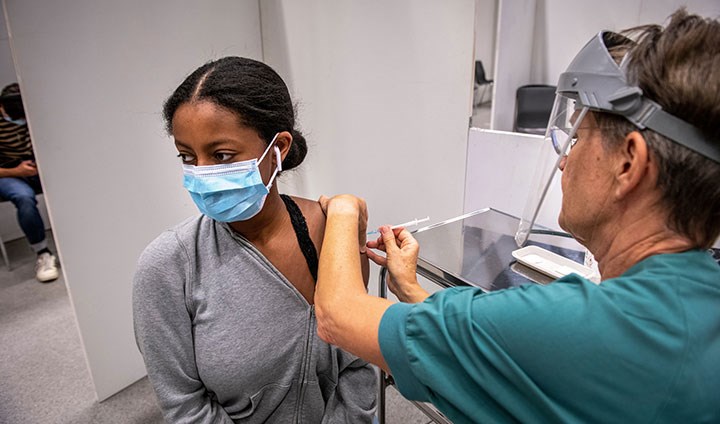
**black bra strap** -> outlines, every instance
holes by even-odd
[[[306,260],[309,269],[314,280],[317,281],[318,265],[318,258],[316,249],[310,237],[306,221],[300,209],[294,201],[287,195],[281,193],[281,197],[289,213],[291,220],[301,250]]]

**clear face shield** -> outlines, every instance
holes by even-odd
[[[518,246],[522,246],[526,243],[543,203],[562,161],[576,141],[577,130],[584,119],[590,108],[584,107],[570,97],[558,94],[555,100],[536,168],[533,187],[525,207],[515,239]]]
[[[545,137],[545,141],[551,144],[555,152],[561,158],[569,153],[569,149],[575,144],[577,129],[587,113],[589,108],[582,106],[573,99],[562,95],[557,95],[546,133]]]

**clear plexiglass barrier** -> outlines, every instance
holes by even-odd
[[[418,273],[431,280],[445,287],[464,285],[474,286],[490,291],[532,283],[548,284],[553,279],[516,262],[512,255],[513,251],[518,249],[515,238],[520,218],[490,208],[473,212],[429,226],[419,229],[414,235],[420,244],[420,252],[418,264]],[[567,234],[545,229],[536,226],[531,232],[527,244],[536,245],[582,264],[584,257],[584,248]]]

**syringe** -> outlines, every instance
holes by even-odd
[[[401,227],[409,227],[416,226],[421,223],[426,222],[430,220],[430,216],[420,219],[416,219],[403,223],[391,226],[391,229],[395,229]],[[380,232],[378,228],[377,230],[371,231],[366,233],[368,236],[371,235],[379,234]]]

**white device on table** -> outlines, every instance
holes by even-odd
[[[600,279],[593,269],[583,265],[557,254],[537,246],[531,245],[512,252],[513,257],[520,263],[526,266],[551,277],[557,279],[569,274],[575,273],[591,281],[596,284],[600,284]]]

